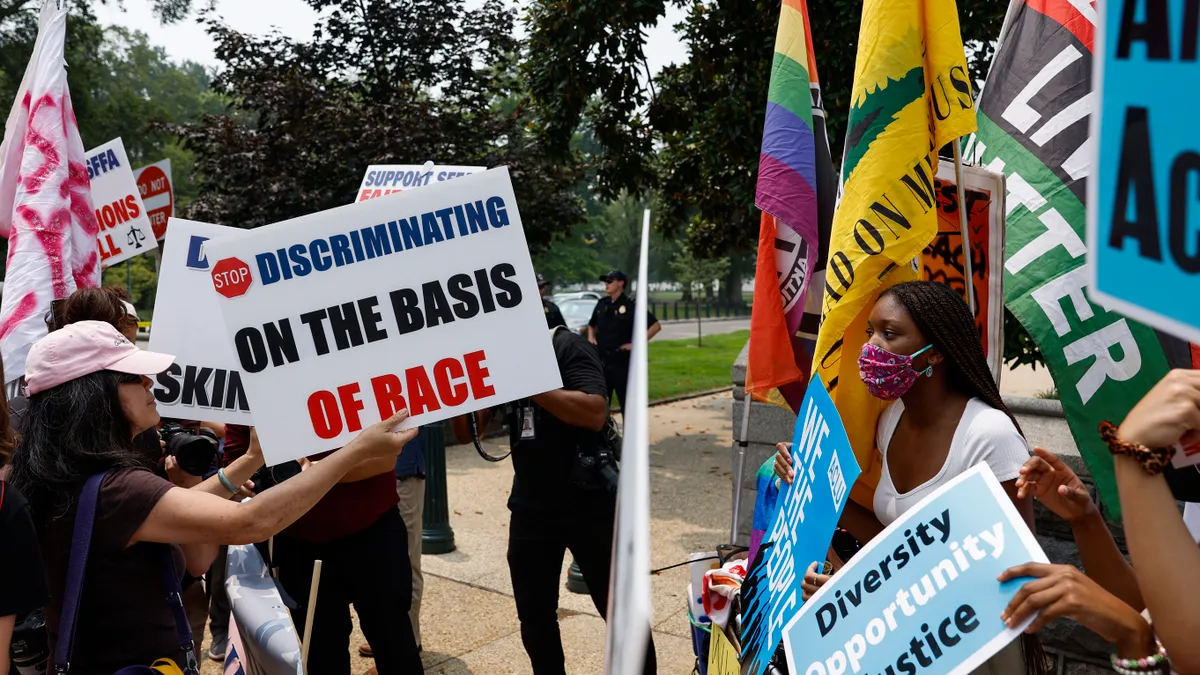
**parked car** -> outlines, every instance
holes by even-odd
[[[603,293],[595,291],[581,291],[577,292],[569,292],[554,294],[551,299],[556,304],[561,305],[567,301],[583,299],[597,301],[604,297]]]
[[[586,336],[588,324],[598,302],[598,298],[577,298],[556,302],[569,329]]]

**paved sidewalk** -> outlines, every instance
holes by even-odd
[[[532,672],[521,642],[506,560],[508,511],[505,506],[512,480],[512,462],[493,464],[483,461],[469,445],[447,448],[448,484],[457,551],[441,556],[424,556],[425,588],[422,619],[425,672],[448,675],[475,674],[523,674]],[[651,564],[653,569],[684,561],[692,551],[710,550],[727,539],[730,519],[730,482],[731,394],[727,393],[651,408]],[[692,673],[693,661],[686,607],[687,568],[683,567],[664,572],[652,580],[654,638],[658,655],[659,673],[674,675]],[[602,672],[605,627],[588,596],[571,594],[564,588],[569,554],[561,573],[559,613],[568,673],[591,674]],[[353,673],[361,675],[371,666],[370,660],[357,657],[356,647],[364,641],[355,621],[355,635],[351,638]],[[204,669],[205,675],[215,675],[220,671],[210,661]],[[503,444],[490,444],[493,455],[505,451]]]

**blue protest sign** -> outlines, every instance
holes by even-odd
[[[857,479],[860,471],[838,412],[819,377],[814,376],[808,387],[798,416],[793,438],[792,453],[795,476],[792,484],[783,489],[772,525],[765,538],[761,558],[750,572],[743,586],[743,595],[746,605],[743,635],[743,662],[749,662],[749,675],[761,675],[779,643],[784,628],[801,606],[801,583],[805,569],[814,562],[824,560],[840,515],[846,503],[850,487]]]
[[[1195,129],[1195,111],[1200,105],[1200,62],[1196,61],[1195,17],[1188,15],[1186,0],[1147,3],[1141,0],[1109,0],[1096,4],[1099,12],[1093,73],[1098,104],[1092,120],[1092,138],[1097,144],[1095,159],[1095,185],[1088,188],[1087,248],[1093,252],[1090,295],[1096,303],[1191,342],[1200,342],[1200,237],[1196,233],[1200,220],[1195,184],[1200,178],[1200,138]],[[1083,313],[1078,283],[1047,290],[1045,306],[1061,314],[1058,304],[1075,297],[1074,306]],[[1128,357],[1133,337],[1111,334],[1097,337],[1102,361],[1111,347],[1120,342]],[[1081,256],[1054,226],[1048,222],[1047,246],[1065,245],[1075,258]],[[1086,175],[1086,165],[1080,164],[1081,175]]]
[[[1026,578],[999,584],[998,575],[1015,564],[1049,561],[986,463],[981,463],[947,483],[880,533],[812,597],[785,630],[783,638],[790,672],[794,675],[839,675],[858,673],[890,675],[939,675],[969,673],[1018,636],[1025,626],[1008,630],[999,616]]]

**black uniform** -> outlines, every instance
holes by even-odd
[[[512,513],[507,556],[523,641],[535,675],[564,675],[563,651],[557,615],[559,581],[566,549],[570,549],[583,575],[597,611],[606,616],[616,502],[615,495],[603,487],[586,485],[573,480],[580,444],[588,440],[594,432],[567,424],[527,399],[518,404],[508,420],[514,470],[513,486],[508,505]],[[563,388],[602,396],[607,391],[596,350],[579,335],[560,329],[554,333],[553,344],[563,382]],[[656,659],[652,641],[648,646],[644,673],[656,673]]]
[[[558,326],[566,327],[567,325],[557,305],[553,302],[543,297],[542,302],[547,322],[548,328],[553,329]]]
[[[603,363],[609,401],[615,391],[622,410],[624,410],[630,360],[630,352],[620,347],[632,342],[635,306],[635,302],[623,295],[614,300],[610,297],[602,298],[597,304],[589,323],[594,328],[597,345]],[[647,312],[647,328],[657,323],[657,319],[652,313]]]

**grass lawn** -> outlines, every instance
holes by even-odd
[[[649,402],[674,396],[732,385],[732,365],[749,338],[749,330],[731,333],[703,337],[703,347],[698,347],[695,338],[665,341],[651,341],[649,345]]]

